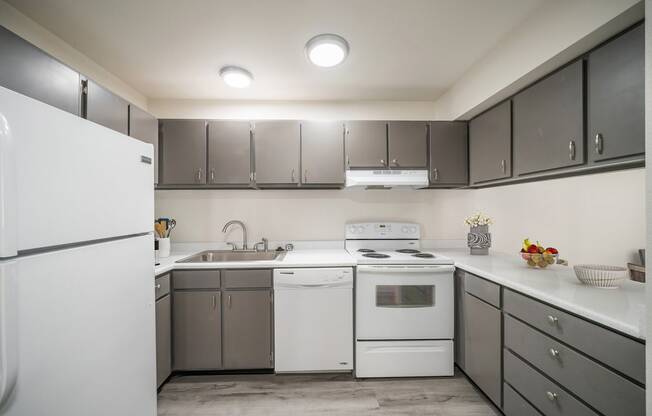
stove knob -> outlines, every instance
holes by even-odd
[[[408,228],[407,226],[403,226],[401,229],[401,231],[404,235],[405,234],[408,232]]]
[[[416,231],[416,227],[412,226],[411,228],[410,226],[410,231],[411,233],[415,233]]]

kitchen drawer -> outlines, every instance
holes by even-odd
[[[491,282],[467,272],[465,274],[465,291],[470,294],[500,309],[501,307],[500,285]]]
[[[223,271],[223,286],[227,289],[250,288],[272,288],[272,270],[266,269],[255,269],[253,270],[227,270]]]
[[[502,409],[505,416],[541,416],[543,415],[529,403],[507,383],[503,383],[503,390],[504,394],[503,401],[503,407]]]
[[[548,416],[597,416],[598,414],[563,389],[507,350],[504,350],[504,373],[505,381],[511,385],[517,391],[544,414]],[[509,416],[514,415],[520,416],[528,413],[513,412],[506,409],[505,414]],[[505,391],[506,399],[511,394]],[[535,411],[534,415],[540,414]]]
[[[170,292],[170,274],[169,273],[156,277],[155,282],[155,299],[159,299],[164,296]]]
[[[503,310],[542,331],[556,338],[612,368],[630,377],[643,384],[645,383],[645,345],[632,339],[540,302],[507,289],[504,289]]]
[[[220,271],[216,270],[181,270],[173,272],[173,286],[175,290],[194,289],[215,289],[220,288]]]
[[[643,415],[645,411],[645,390],[627,379],[615,373],[589,358],[558,342],[512,317],[505,315],[504,324],[504,342],[505,346],[589,404],[600,412],[607,416]]]

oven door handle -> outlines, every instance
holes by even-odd
[[[455,268],[453,265],[441,265],[421,266],[399,265],[360,265],[356,267],[358,272],[388,273],[430,273],[428,274],[437,273],[450,273],[454,272]]]

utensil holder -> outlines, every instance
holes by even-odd
[[[169,237],[167,238],[160,238],[158,239],[159,243],[159,256],[160,258],[169,257],[170,255],[170,250],[171,246],[170,239]]]

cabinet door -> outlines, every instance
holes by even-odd
[[[645,56],[644,24],[637,27],[591,53],[588,60],[588,125],[589,133],[588,150],[589,160],[593,162],[642,154],[645,152],[645,106],[644,102],[645,84],[644,76]]]
[[[154,147],[154,158],[153,162],[154,174],[154,183],[158,184],[158,169],[159,165],[158,160],[158,149],[159,145],[158,126],[158,120],[152,115],[132,104],[129,104],[129,135],[134,138],[153,145]]]
[[[168,295],[156,301],[156,351],[157,373],[157,386],[159,387],[167,378],[171,372],[171,362],[172,358],[171,353],[171,305],[170,296]]]
[[[387,130],[387,123],[383,121],[348,121],[345,127],[345,139],[346,161],[348,168],[384,168],[388,167]]]
[[[206,123],[202,120],[160,120],[159,125],[161,160],[161,183],[168,185],[197,185],[206,183]]]
[[[264,121],[255,123],[254,137],[255,149],[255,180],[257,184],[284,185],[298,185],[300,177],[300,123],[296,121]]]
[[[566,67],[519,93],[513,99],[514,151],[514,162],[516,175],[522,175],[584,164],[583,81],[583,61],[580,60]]]
[[[470,160],[470,179],[472,184],[511,177],[511,102],[508,100],[480,115],[470,121],[469,126]]]
[[[411,168],[426,168],[428,161],[427,143],[428,139],[427,123],[418,121],[393,121],[388,123],[389,166],[396,169]]]
[[[301,123],[301,163],[303,174],[301,182],[305,184],[341,184],[345,182],[344,151],[344,128],[342,122],[309,121]]]
[[[80,115],[80,78],[77,72],[66,66],[36,47],[0,25],[0,52],[2,57],[0,61],[0,85],[6,88],[51,105],[60,109],[76,115]]]
[[[87,119],[96,123],[124,134],[128,134],[129,114],[129,106],[128,102],[91,80],[86,80],[85,103],[85,115]]]
[[[466,335],[465,342],[465,369],[467,374],[490,399],[500,408],[501,402],[502,371],[501,366],[501,343],[502,339],[501,320],[501,311],[465,292],[464,304],[465,308],[464,314]]]
[[[208,121],[208,183],[224,185],[244,185],[250,183],[251,167],[251,124],[247,121]]]
[[[466,371],[465,348],[465,340],[466,336],[465,321],[465,272],[460,269],[456,269],[454,277],[454,290],[455,304],[454,329],[455,363],[464,371]]]
[[[173,319],[174,339],[174,368],[178,370],[185,370],[218,369],[222,367],[221,352],[221,303],[219,291],[174,291]]]
[[[468,182],[468,149],[467,126],[467,122],[451,122],[439,121],[441,122],[430,122],[430,170],[429,175],[431,185],[466,185]]]
[[[272,350],[272,290],[228,290],[223,292],[225,299],[223,318],[224,329],[223,334],[224,369],[260,369],[273,367]]]

